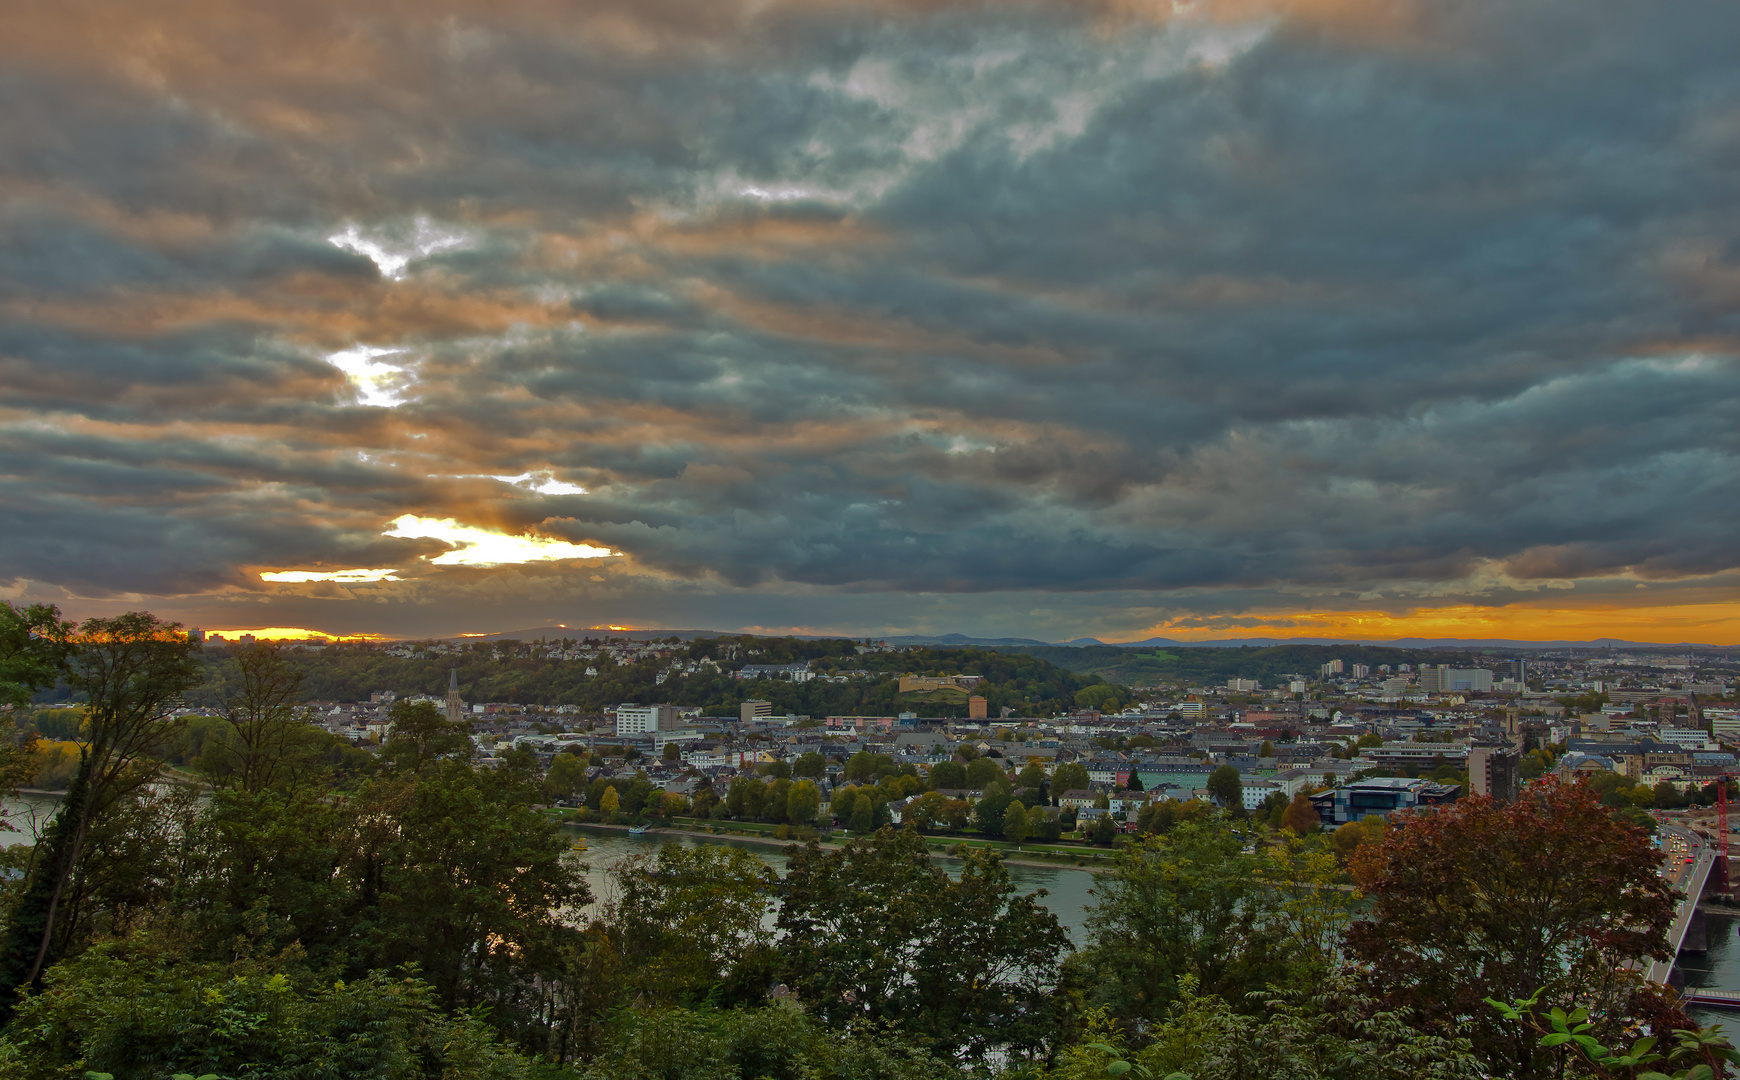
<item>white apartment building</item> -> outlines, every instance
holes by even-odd
[[[652,734],[660,730],[661,726],[668,728],[676,726],[678,718],[676,706],[667,704],[643,706],[625,702],[616,709],[616,734],[620,736]]]

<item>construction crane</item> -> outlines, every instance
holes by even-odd
[[[1728,890],[1730,881],[1728,872],[1729,842],[1728,807],[1728,785],[1732,778],[1730,774],[1724,773],[1718,777],[1717,810],[1717,851],[1719,858],[1718,866],[1720,887],[1724,892]]]

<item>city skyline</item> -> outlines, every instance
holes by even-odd
[[[74,618],[144,608],[193,626],[421,638],[556,624],[880,636],[947,633],[1060,641],[1443,638],[1740,644],[1740,187],[1740,85],[1731,58],[1740,12],[1718,6],[1202,0],[1196,4],[773,2],[373,5],[153,1],[93,16],[79,4],[25,5],[0,48],[9,117],[0,142],[0,449],[0,599],[57,604]]]

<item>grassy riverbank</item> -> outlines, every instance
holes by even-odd
[[[1069,845],[1017,845],[973,837],[951,836],[925,836],[926,846],[936,858],[958,857],[953,851],[969,848],[997,850],[1008,864],[1046,868],[1096,870],[1111,858],[1112,851]],[[804,843],[813,838],[825,845],[838,845],[852,838],[844,829],[825,833],[755,822],[724,822],[680,817],[663,824],[651,824],[645,835],[683,835],[701,838],[725,839],[781,847]],[[574,811],[556,809],[548,812],[565,822],[586,827],[626,832],[629,825],[579,821]]]

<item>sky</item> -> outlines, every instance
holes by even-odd
[[[0,599],[54,603],[76,618],[142,608],[195,625],[418,637],[552,625],[869,634],[957,632],[1047,639],[1437,636],[1740,643],[1740,7],[1697,0],[1108,0],[957,4],[907,0],[380,0],[17,1],[0,38]]]

